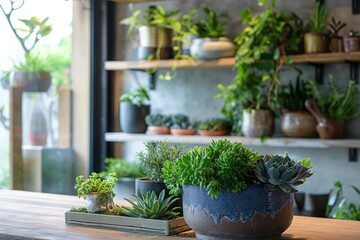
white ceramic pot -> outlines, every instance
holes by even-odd
[[[192,46],[191,44],[190,52],[191,56],[199,60],[203,60],[216,59],[228,57],[233,57],[235,53],[235,46],[231,40],[227,38],[223,37],[219,37],[221,38],[197,38],[192,41]]]

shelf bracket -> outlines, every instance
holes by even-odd
[[[155,90],[156,88],[156,84],[157,74],[156,76],[157,71],[152,71],[150,72],[146,70],[138,69],[130,69],[128,70],[134,71],[138,71],[143,72],[148,74],[149,84],[149,89],[151,90]]]
[[[348,63],[350,64],[350,80],[354,80],[357,84],[359,81],[359,64],[356,62],[352,62]]]
[[[313,65],[315,68],[315,78],[317,83],[319,84],[323,84],[324,74],[324,68],[323,64],[310,64]]]
[[[352,162],[357,162],[358,160],[358,149],[356,148],[349,148],[349,161]]]
[[[359,14],[360,12],[360,0],[352,0],[352,14]]]

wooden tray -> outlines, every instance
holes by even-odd
[[[164,235],[172,235],[187,231],[191,229],[185,222],[183,217],[172,220],[161,220],[151,219],[137,218],[122,216],[118,216],[99,214],[86,213],[76,212],[71,212],[67,211],[69,212],[65,212],[65,220],[66,224],[73,224],[93,227],[106,228],[131,232],[136,232],[153,234]]]

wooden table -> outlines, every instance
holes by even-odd
[[[65,224],[64,213],[73,207],[81,207],[85,204],[84,200],[79,199],[74,196],[7,190],[0,190],[0,239],[24,239],[14,236],[20,236],[25,238],[56,239],[72,239],[76,240],[87,239],[122,239],[131,240],[156,239],[156,240],[169,239],[184,240],[195,239],[192,231],[184,236],[163,236],[125,232],[112,230],[70,225]],[[288,230],[284,233],[282,239],[311,240],[360,240],[360,222],[309,217],[305,217],[295,216],[292,224]]]

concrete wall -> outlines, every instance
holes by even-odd
[[[220,82],[226,85],[232,81],[236,73],[230,69],[217,70],[203,69],[196,69],[192,70],[176,70],[177,77],[170,81],[164,81],[158,80],[156,90],[151,91],[151,102],[152,112],[165,114],[186,113],[194,120],[199,120],[211,117],[222,117],[220,111],[222,104],[222,100],[214,100],[214,96],[218,91],[216,85]],[[327,193],[332,187],[334,182],[339,180],[346,184],[353,184],[360,187],[360,162],[348,162],[348,149],[343,148],[321,149],[293,148],[279,148],[255,147],[261,154],[283,154],[286,150],[294,158],[310,157],[313,162],[315,174],[308,182],[297,189],[311,193]],[[207,6],[220,12],[225,11],[230,15],[229,30],[228,37],[234,38],[241,30],[240,11],[251,5],[257,10],[257,1],[253,0],[240,1],[236,0],[224,0],[220,1],[208,0],[184,0],[180,1],[159,2],[166,9],[181,9],[184,13],[193,8],[197,9]],[[338,1],[328,0],[330,15],[348,23],[348,27],[340,33],[345,34],[351,29],[359,30],[360,15],[351,15],[351,0]],[[279,9],[296,12],[299,16],[306,18],[314,9],[314,0],[291,1],[287,0],[278,0],[277,5]],[[119,59],[136,59],[137,33],[133,34],[132,39],[123,41],[127,26],[119,26],[119,42],[125,42],[125,46],[119,46]],[[349,78],[349,66],[345,64],[333,64],[325,66],[325,74],[332,73],[335,81],[344,84]],[[147,84],[147,75],[142,73],[127,73],[124,76],[125,89],[130,89],[136,87],[135,82]],[[129,15],[129,9],[144,9],[150,4],[139,4],[131,5],[119,4],[119,20]],[[127,159],[135,159],[135,154],[144,147],[142,143],[134,144],[126,143],[124,155]],[[360,138],[360,132],[359,121],[352,121],[347,124],[347,138]],[[314,67],[306,64],[298,66],[304,71],[304,78],[314,79]],[[294,72],[290,70],[281,75],[282,82],[294,78]],[[360,202],[360,198],[354,195],[347,187],[345,193],[351,200]],[[281,135],[278,127],[275,136]],[[324,88],[328,87],[325,80]]]

